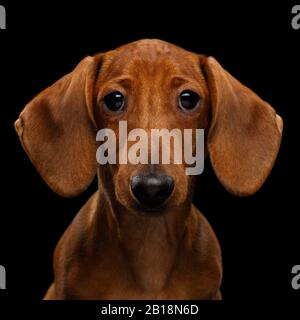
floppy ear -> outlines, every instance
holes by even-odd
[[[93,125],[93,89],[99,62],[99,56],[84,58],[74,70],[35,97],[24,109],[15,123],[15,127],[24,148],[35,167],[46,182],[54,191],[63,196],[74,196],[85,190],[92,181],[96,172],[96,161],[95,157],[96,151],[96,129]]]
[[[228,191],[236,195],[243,196],[253,194],[261,187],[271,170],[274,163],[280,146],[283,124],[282,120],[271,106],[260,98],[248,88],[243,85],[226,71],[221,66],[214,58],[209,57],[205,59],[203,66],[206,76],[211,98],[211,125],[209,131],[207,140],[210,159],[215,172],[219,180]]]

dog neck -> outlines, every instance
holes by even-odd
[[[129,210],[116,201],[113,197],[113,192],[107,189],[103,181],[99,181],[99,201],[96,218],[102,226],[96,229],[103,234],[98,236],[110,239],[112,247],[116,250],[120,250],[120,255],[124,257],[124,262],[132,273],[134,278],[143,290],[149,290],[153,292],[161,290],[166,283],[180,252],[184,247],[185,234],[190,220],[194,218],[191,214],[191,201],[182,207],[174,207],[166,210],[160,215],[151,215],[151,213],[139,213]]]

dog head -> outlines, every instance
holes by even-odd
[[[205,129],[204,151],[210,158],[214,170],[220,181],[229,192],[241,196],[253,194],[260,188],[270,172],[279,149],[282,131],[282,121],[271,106],[227,72],[215,59],[189,52],[174,45],[158,40],[141,40],[111,51],[83,59],[73,71],[42,92],[25,107],[15,125],[23,146],[38,171],[50,187],[59,194],[65,196],[74,196],[86,189],[95,176],[97,167],[96,156],[97,147],[96,134],[100,128],[112,129],[118,142],[120,121],[126,121],[128,132],[137,128],[143,129],[149,138],[151,129],[168,130]],[[107,182],[113,197],[122,205],[130,209],[160,210],[167,206],[180,206],[190,201],[192,177],[186,175],[187,162],[174,163],[174,155],[182,152],[182,145],[178,145],[170,143],[171,163],[141,164],[108,164],[100,168],[99,172]],[[128,151],[134,144],[129,141],[125,148],[116,143],[116,156]],[[159,158],[164,150],[164,146],[158,149]],[[191,148],[195,150],[195,139],[192,139]],[[150,155],[151,142],[145,148],[149,148],[148,159]]]

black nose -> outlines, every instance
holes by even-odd
[[[158,174],[142,174],[134,176],[131,179],[130,187],[134,196],[141,206],[150,209],[154,209],[158,208],[168,199],[172,192],[174,188],[174,179],[168,175]]]

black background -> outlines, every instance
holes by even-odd
[[[7,30],[0,30],[0,100],[1,182],[0,263],[7,269],[7,290],[0,292],[0,301],[19,299],[28,302],[31,307],[37,306],[52,280],[52,256],[56,243],[76,213],[96,188],[95,184],[77,198],[65,199],[54,194],[40,178],[21,147],[12,125],[27,102],[35,95],[72,69],[86,55],[108,50],[140,38],[159,38],[176,44],[189,50],[214,56],[228,71],[272,105],[284,120],[284,132],[281,150],[272,173],[258,193],[248,198],[237,198],[227,193],[219,183],[207,162],[203,173],[199,179],[194,201],[213,226],[222,247],[224,264],[224,278],[222,288],[225,305],[234,308],[237,303],[246,303],[252,311],[259,305],[270,305],[269,310],[275,310],[279,307],[273,301],[289,301],[291,306],[300,300],[300,292],[291,288],[291,267],[300,263],[300,224],[298,202],[299,124],[300,92],[299,88],[300,56],[300,30],[293,30],[291,26],[291,7],[298,3],[277,2],[263,3],[244,2],[222,5],[217,3],[209,5],[201,1],[168,2],[110,3],[85,1],[64,6],[55,2],[23,3],[7,3],[0,1],[7,9]]]

